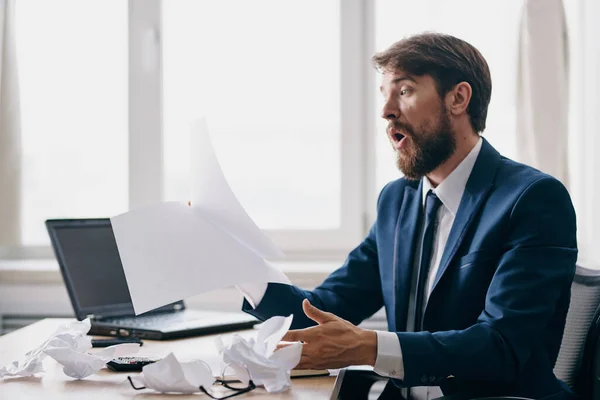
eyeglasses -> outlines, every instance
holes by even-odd
[[[225,373],[229,365],[226,365],[222,372],[221,377],[223,378],[217,378],[214,382],[234,392],[230,394],[220,397],[218,397],[213,393],[203,386],[199,386],[199,390],[206,394],[211,398],[217,400],[223,400],[231,398],[254,390],[256,386],[250,378],[247,386],[243,385],[239,380],[231,379],[225,379]],[[147,388],[144,386],[139,387],[135,385],[131,377],[127,375],[127,378],[133,389],[138,390],[142,390]],[[249,377],[251,375],[246,367],[247,372]]]

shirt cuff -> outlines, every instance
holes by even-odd
[[[259,305],[263,298],[266,292],[269,283],[249,283],[242,285],[237,285],[236,287],[244,296],[253,309],[254,309]]]
[[[399,338],[394,332],[380,331],[376,331],[377,337],[377,355],[374,367],[374,371],[380,375],[392,378],[403,380],[404,378],[404,369],[402,353]]]

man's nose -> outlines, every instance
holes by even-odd
[[[398,118],[399,114],[399,111],[395,105],[391,101],[387,101],[384,105],[381,112],[381,116],[382,118],[387,120],[388,121],[392,121]]]

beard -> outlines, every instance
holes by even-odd
[[[403,149],[397,150],[397,166],[407,179],[412,180],[418,180],[435,169],[450,158],[454,152],[456,147],[456,140],[445,105],[442,102],[440,112],[435,125],[428,127],[420,127],[418,132],[411,124],[396,122],[390,122],[389,127],[406,133],[408,141]]]

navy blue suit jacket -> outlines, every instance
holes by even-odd
[[[563,398],[560,382],[554,376],[553,369],[562,339],[577,255],[575,214],[568,192],[559,181],[537,170],[502,157],[485,139],[468,181],[444,251],[424,315],[423,332],[405,332],[417,226],[422,204],[420,182],[399,179],[388,184],[379,195],[377,220],[363,242],[350,253],[343,266],[334,272],[316,289],[308,291],[282,284],[269,284],[264,297],[255,310],[245,301],[243,310],[261,319],[294,313],[293,330],[315,324],[302,313],[301,302],[306,297],[318,308],[334,313],[356,325],[385,306],[389,331],[397,332],[401,345],[405,371],[404,380],[396,383],[405,386],[440,386],[445,394],[469,392],[480,395],[509,395],[536,398]]]

